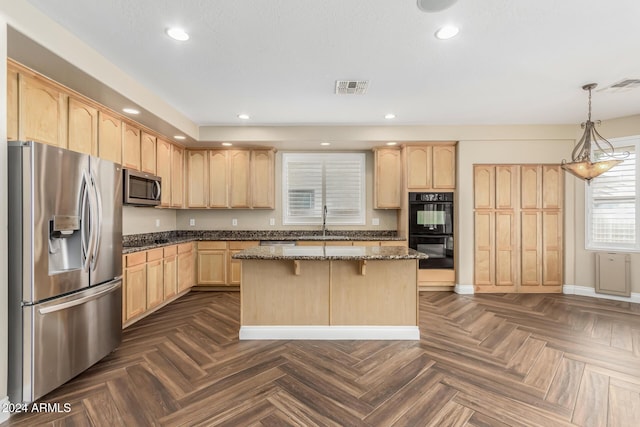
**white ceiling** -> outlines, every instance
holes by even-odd
[[[445,11],[430,14],[418,10],[415,0],[88,0],[28,0],[199,125],[390,125],[543,124],[574,124],[585,120],[588,96],[580,87],[594,81],[605,87],[625,78],[640,78],[640,0],[461,0]],[[594,92],[593,119],[621,117],[640,113],[640,88],[617,92]],[[335,79],[370,80],[368,94],[352,96],[334,95]],[[460,35],[446,42],[432,36],[441,25],[453,22],[460,27]],[[183,44],[168,38],[163,31],[170,26],[183,26],[192,38]],[[248,123],[237,119],[238,112],[252,115]],[[390,111],[398,116],[392,122],[382,117]]]

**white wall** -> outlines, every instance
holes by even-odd
[[[141,207],[123,206],[123,235],[140,234],[145,233],[160,232],[176,230],[176,211],[172,209],[157,208],[149,207]],[[156,221],[159,221],[159,226],[156,226]]]
[[[458,229],[458,283],[462,285],[472,285],[474,274],[474,222],[473,205],[474,201],[473,186],[473,164],[513,164],[536,163],[558,163],[564,158],[569,158],[575,141],[571,139],[515,140],[508,141],[484,141],[470,140],[460,141],[458,147],[458,202],[457,206],[459,224]],[[564,252],[566,269],[565,274],[565,282],[573,283],[574,233],[573,226],[567,226],[572,223],[573,213],[573,204],[568,202],[565,206],[565,245]],[[565,197],[573,201],[574,185],[574,179],[567,176],[565,180]]]
[[[6,106],[0,109],[0,172],[0,208],[0,253],[0,405],[7,396],[7,380],[8,368],[7,364],[8,352],[8,332],[7,321],[8,309],[7,305],[8,277],[8,249],[7,245],[8,233],[8,213],[6,208],[7,204],[7,146],[6,107],[7,103],[6,84],[2,83],[0,87],[0,106]],[[0,12],[0,82],[6,82],[6,55],[7,43],[5,18]],[[7,415],[0,412],[0,423],[4,420]]]

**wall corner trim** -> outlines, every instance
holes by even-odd
[[[595,293],[595,288],[583,286],[571,285],[563,285],[563,294],[577,295],[611,300],[628,302],[635,303],[640,303],[640,293],[631,293],[631,297],[623,297],[599,293]]]
[[[466,285],[456,284],[454,287],[454,292],[458,294],[470,295],[475,293],[474,286],[472,285]]]

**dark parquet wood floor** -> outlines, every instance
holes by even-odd
[[[420,295],[420,342],[384,341],[238,341],[239,293],[193,292],[125,330],[123,345],[97,365],[45,397],[44,402],[70,403],[71,412],[15,415],[3,425],[100,426],[188,425],[193,426],[528,426],[640,426],[640,305],[566,295],[458,295],[446,292],[424,293]]]

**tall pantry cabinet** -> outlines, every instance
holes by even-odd
[[[559,165],[474,165],[474,204],[475,234],[474,251],[475,258],[474,279],[476,292],[501,292],[544,293],[561,292],[563,277],[563,173]]]

